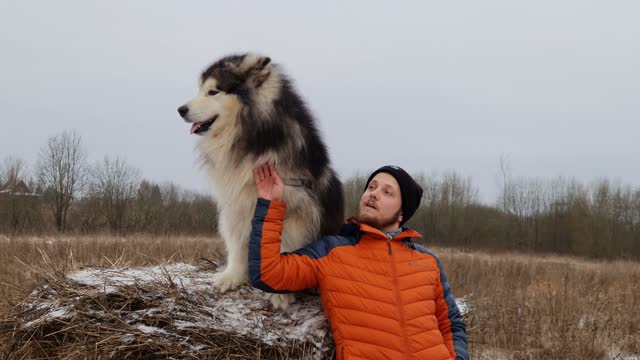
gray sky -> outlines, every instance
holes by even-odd
[[[586,183],[601,176],[640,186],[640,120],[640,1],[543,0],[526,2],[488,0],[482,1],[428,1],[376,3],[370,1],[262,2],[166,1],[5,1],[0,2],[0,159],[14,153],[32,164],[49,136],[73,128],[82,136],[91,161],[118,155],[142,170],[144,176],[155,181],[171,181],[191,189],[206,190],[206,179],[196,164],[195,140],[175,110],[196,93],[198,74],[212,61],[225,54],[248,51],[266,54],[285,68],[314,113],[341,178],[370,171],[384,164],[397,164],[412,172],[439,173],[450,170],[472,177],[485,200],[492,201],[497,191],[498,162],[501,154],[509,154],[514,175],[545,178],[571,175]]]

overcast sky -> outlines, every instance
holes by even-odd
[[[44,1],[8,0],[0,2],[0,159],[16,154],[32,165],[47,138],[64,130],[77,130],[92,161],[107,156],[121,156],[155,182],[171,181],[191,189],[206,190],[205,174],[198,168],[194,147],[196,139],[175,109],[196,94],[199,72],[224,54],[250,51],[265,54],[284,67],[314,113],[331,154],[333,164],[343,179],[359,172],[365,174],[384,164],[398,164],[411,172],[440,173],[451,170],[472,178],[486,201],[492,201],[498,189],[499,156],[509,155],[514,175],[549,179],[559,175],[572,176],[587,183],[601,176],[638,186],[640,181],[640,1],[545,0],[521,2],[511,0],[386,2],[358,1],[288,2],[184,1]]]

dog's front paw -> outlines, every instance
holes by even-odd
[[[229,271],[223,271],[217,273],[213,275],[213,283],[216,288],[222,292],[225,292],[229,290],[234,290],[242,284],[247,280],[247,274]]]
[[[286,310],[290,304],[294,303],[296,299],[295,298],[294,294],[279,294],[269,293],[265,295],[265,299],[271,302],[275,309],[281,309]]]

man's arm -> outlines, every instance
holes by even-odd
[[[283,221],[286,209],[285,203],[281,201],[284,191],[284,185],[273,165],[265,164],[255,168],[253,172],[258,198],[252,224],[252,229],[249,246],[249,278],[252,285],[264,291],[271,292],[285,292],[296,291],[308,288],[314,288],[318,286],[318,261],[302,254],[280,254]]]
[[[249,278],[252,286],[267,292],[289,292],[318,287],[318,261],[308,256],[293,253],[287,254],[280,254],[281,243],[282,223],[286,208],[285,203],[275,200],[268,200],[259,198],[256,205],[256,209],[252,223],[252,229],[249,247]]]
[[[440,330],[443,336],[445,343],[451,354],[456,360],[468,360],[469,358],[465,329],[465,325],[462,319],[461,314],[456,304],[442,267],[440,260],[436,257],[440,273],[440,283],[438,287],[436,305],[436,315],[438,319]]]

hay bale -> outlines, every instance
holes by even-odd
[[[215,290],[212,283],[214,269],[179,263],[150,267],[128,268],[87,268],[68,274],[52,265],[47,269],[32,269],[44,280],[26,299],[15,308],[11,317],[0,321],[0,340],[8,342],[9,358],[83,359],[90,358],[139,359],[175,358],[213,359],[332,359],[334,348],[332,337],[318,296],[311,294],[298,294],[298,300],[285,311],[272,309],[270,302],[264,299],[264,293],[245,285],[233,292],[221,293]],[[463,315],[469,315],[469,308],[464,299],[455,299]]]
[[[272,310],[269,301],[263,299],[264,294],[246,285],[236,291],[223,294],[213,289],[212,280],[213,270],[180,263],[152,267],[130,268],[88,268],[69,274],[44,274],[45,280],[15,311],[12,318],[0,322],[0,330],[10,341],[11,356],[17,358],[138,358],[167,358],[296,359],[328,359],[333,355],[333,341],[317,295],[303,294],[286,311]]]

